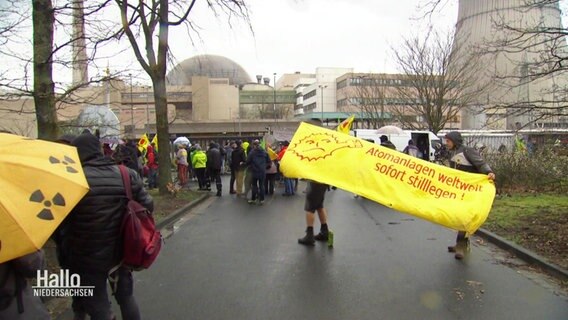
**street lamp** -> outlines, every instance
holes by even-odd
[[[324,115],[324,104],[323,93],[325,88],[327,88],[327,85],[319,85],[319,87],[321,90],[321,122],[323,127]]]
[[[275,120],[276,118],[276,97],[275,93],[276,77],[276,73],[273,73],[274,78],[273,87],[273,114]]]
[[[242,111],[241,108],[240,93],[244,86],[239,84],[234,86],[238,89],[237,95],[238,93],[238,124],[239,138],[241,135],[241,115]]]

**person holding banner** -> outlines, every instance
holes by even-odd
[[[325,194],[328,188],[328,185],[312,181],[308,181],[306,197],[304,210],[306,211],[306,221],[307,225],[306,234],[303,238],[298,239],[298,243],[307,246],[313,246],[316,240],[319,241],[328,241],[329,231],[327,223],[327,212],[323,205]],[[319,220],[321,225],[319,234],[314,236],[314,232],[313,227],[315,219],[315,212],[317,211]]]
[[[463,139],[460,133],[456,131],[452,131],[445,135],[445,140],[447,148],[449,151],[449,166],[455,169],[472,173],[478,173],[487,174],[490,180],[495,180],[495,175],[490,167],[481,156],[477,150],[463,145]],[[469,248],[469,239],[465,231],[459,231],[457,237],[455,246],[449,246],[448,249],[449,252],[455,253],[455,259],[462,260]]]

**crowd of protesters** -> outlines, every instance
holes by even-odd
[[[249,141],[236,140],[227,142],[222,146],[215,142],[210,142],[205,151],[199,143],[174,145],[175,158],[174,162],[178,168],[176,180],[180,188],[189,188],[189,181],[197,181],[197,191],[212,191],[212,185],[215,184],[216,195],[220,197],[223,193],[223,188],[221,176],[225,174],[230,174],[228,191],[230,195],[235,195],[246,200],[252,204],[263,204],[266,195],[273,195],[279,182],[284,186],[283,196],[290,196],[296,194],[298,179],[290,179],[283,176],[279,169],[280,161],[284,155],[289,144],[286,140],[271,146],[266,145],[256,138]],[[270,149],[271,156],[267,153]]]

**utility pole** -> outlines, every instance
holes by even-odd
[[[274,80],[273,85],[273,114],[275,121],[276,119],[276,96],[275,92],[276,78],[276,73],[273,73]]]
[[[319,85],[319,87],[321,90],[321,122],[323,127],[324,115],[324,101],[323,97],[324,93],[324,89],[327,88],[327,85]]]

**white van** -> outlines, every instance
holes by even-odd
[[[408,144],[409,140],[413,140],[415,144],[420,150],[422,153],[422,159],[429,161],[434,161],[435,157],[435,152],[434,145],[441,142],[440,138],[436,136],[433,132],[427,131],[404,130],[400,133],[388,134],[380,133],[375,129],[356,129],[351,131],[351,135],[380,145],[380,136],[385,135],[395,145],[397,150],[401,152],[405,149]]]

